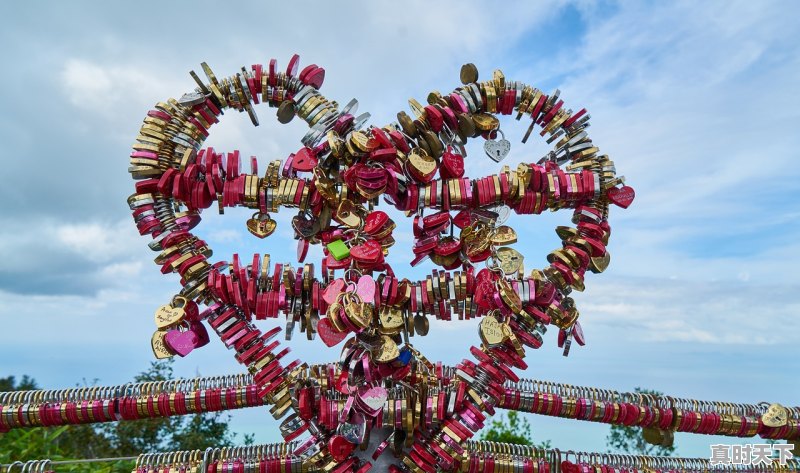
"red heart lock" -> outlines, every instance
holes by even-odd
[[[371,130],[373,138],[380,144],[381,148],[389,149],[394,150],[394,146],[388,134],[380,128],[376,127]]]
[[[307,73],[302,81],[306,84],[318,89],[320,88],[324,81],[325,76],[325,72],[324,68],[317,67]]]
[[[438,242],[438,238],[434,237],[428,237],[428,238],[417,240],[411,250],[417,255],[425,254],[432,250],[437,246]]]
[[[385,169],[379,168],[371,168],[364,166],[360,166],[356,172],[357,178],[361,180],[372,181],[379,181],[385,179],[386,172]]]
[[[193,348],[199,348],[208,344],[210,340],[208,332],[206,328],[202,322],[197,321],[195,322],[191,322],[190,327],[190,331],[196,335],[197,339],[196,344]]]
[[[355,448],[355,444],[350,442],[340,435],[332,435],[328,442],[328,448],[332,458],[337,462],[341,462],[348,458]]]
[[[453,219],[453,224],[457,226],[458,228],[462,229],[470,225],[474,220],[471,215],[469,210],[461,210]]]
[[[355,189],[358,183],[358,171],[365,166],[362,164],[356,164],[348,168],[342,173],[342,177],[345,184],[349,189]]]
[[[325,263],[328,269],[340,269],[349,268],[352,261],[352,257],[348,257],[341,260],[336,260],[332,254],[328,254],[325,259]]]
[[[350,254],[353,259],[361,263],[371,264],[379,262],[383,256],[381,244],[374,240],[368,240],[363,243],[355,246],[350,249]]]
[[[318,160],[313,150],[307,147],[304,147],[295,153],[291,166],[295,171],[308,172],[312,171],[318,164]]]
[[[192,300],[188,300],[183,307],[185,314],[185,318],[187,321],[194,322],[199,320],[199,314],[200,314],[198,306],[196,302]]]
[[[490,257],[492,256],[492,250],[491,248],[487,248],[486,250],[480,253],[469,256],[469,260],[474,263],[485,261]]]
[[[374,211],[369,213],[365,219],[364,230],[367,234],[372,234],[376,233],[383,228],[384,225],[388,223],[390,217],[385,212],[381,211]]]
[[[340,332],[334,328],[332,322],[327,318],[322,318],[317,325],[317,332],[320,338],[327,347],[332,347],[339,344],[342,341],[348,336],[348,332]]]
[[[294,54],[290,60],[287,67],[286,71],[286,75],[290,77],[294,77],[297,75],[299,68],[299,54]]]
[[[313,72],[318,66],[315,64],[310,64],[302,69],[297,78],[306,85],[308,83],[306,79],[309,73]],[[270,74],[272,77],[273,71],[273,65],[271,60],[270,65]]]
[[[621,187],[613,187],[609,189],[606,194],[610,202],[611,202],[623,208],[628,208],[635,198],[635,192],[633,188],[629,186],[625,186]]]
[[[426,216],[422,220],[422,225],[425,230],[431,230],[433,229],[449,223],[451,219],[449,212],[444,211],[438,213]]]
[[[575,321],[572,331],[574,339],[580,346],[584,346],[586,342],[585,341],[584,333],[581,325],[579,321]]]
[[[465,168],[464,163],[464,159],[461,155],[451,152],[449,147],[448,150],[442,155],[440,173],[443,178],[461,178],[464,174]]]
[[[439,243],[434,249],[434,253],[441,256],[447,256],[457,252],[461,249],[461,244],[460,240],[456,239],[443,239],[439,241]]]
[[[563,348],[567,338],[567,334],[566,330],[562,329],[559,329],[557,344],[559,348]]]
[[[333,126],[333,130],[340,135],[344,135],[353,123],[355,117],[351,114],[347,113],[340,116],[336,121]]]
[[[396,158],[396,150],[393,148],[381,148],[370,152],[369,156],[370,160],[375,161],[384,162],[389,161]]]
[[[323,290],[322,295],[323,299],[328,305],[332,305],[337,299],[340,293],[344,291],[346,284],[343,279],[335,279]]]
[[[399,188],[399,182],[397,176],[398,171],[387,167],[386,177],[387,175],[386,194],[386,199],[390,196],[396,196],[398,192]]]
[[[491,309],[493,306],[493,296],[496,291],[494,280],[490,271],[486,269],[482,269],[476,277],[476,285],[474,295],[474,302],[480,307],[484,309]]]
[[[314,401],[315,395],[312,387],[304,387],[298,391],[298,414],[301,419],[308,421],[314,416]]]

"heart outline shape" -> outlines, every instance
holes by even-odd
[[[174,217],[174,226],[182,231],[186,231],[196,225],[199,221],[199,216],[191,212],[192,208],[197,209],[210,203],[206,197],[199,197],[185,195],[186,186],[177,184],[172,187],[173,191],[173,197],[180,201],[187,203],[190,210],[186,215],[178,216],[172,214],[171,217]],[[261,196],[254,196],[251,188],[246,188],[244,192],[231,191],[223,190],[223,183],[220,173],[215,174],[211,172],[205,183],[208,183],[208,189],[218,189],[217,195],[219,196],[220,207],[235,205],[244,201],[250,203],[251,205],[255,202],[260,204]],[[230,93],[226,90],[220,91],[219,84],[215,77],[210,71],[205,64],[202,64],[210,81],[208,86],[201,84],[200,90],[208,91],[205,106],[212,110],[230,105],[230,97],[226,98],[225,94]],[[303,69],[298,78],[305,88],[306,95],[313,95],[313,93],[307,91],[311,88],[318,89],[324,78],[324,69],[318,67],[314,65]],[[540,100],[532,114],[535,124],[538,120],[539,125],[546,126],[549,120],[553,118],[561,104],[560,100],[555,106],[550,102],[555,102],[555,97],[552,96],[546,107],[542,108],[542,104],[545,100]],[[488,151],[494,151],[494,153],[488,153],[493,160],[498,162],[507,155],[507,149],[511,143],[504,139],[497,141],[489,140],[484,145],[484,149]],[[160,226],[161,222],[156,222],[145,218],[136,222],[141,234],[152,234],[158,238],[166,230]],[[294,170],[303,171],[312,168],[313,160],[304,158],[304,156],[311,156],[310,148],[306,147],[301,150],[299,162],[299,167],[294,167],[297,155],[294,156],[292,165]],[[289,189],[284,187],[279,191],[278,198],[283,202],[295,202],[291,199],[304,199],[306,195],[298,190],[291,192],[294,188]],[[349,208],[346,212],[342,212],[340,206],[334,217],[345,225],[352,226],[356,224],[354,213]],[[137,183],[137,193],[145,195],[157,188],[161,190],[162,186],[158,185],[152,180]],[[151,111],[148,115],[155,120],[169,121],[175,118],[169,112],[168,107],[163,110],[159,109]],[[238,165],[233,164],[229,161],[227,169],[225,173],[226,185],[229,180],[235,180],[241,177],[238,169]],[[207,136],[207,132],[200,122],[193,118],[190,114],[186,114],[184,120],[190,123],[199,130],[200,135]],[[194,265],[185,264],[173,269],[173,271],[179,271],[183,277],[185,272],[191,274],[190,268],[195,268],[202,264],[195,260],[190,260]],[[430,173],[426,172],[430,166],[428,161],[424,160],[422,171],[425,171],[422,176],[422,181],[431,180],[436,171],[436,168]],[[491,255],[485,251],[476,250],[474,257],[473,262],[481,261]],[[216,315],[210,316],[215,319],[222,316],[222,311],[226,310],[224,305],[217,304],[212,311]],[[134,145],[135,152],[131,156],[137,158],[145,156],[133,155],[137,153],[148,153],[147,148],[140,146]],[[573,123],[581,113],[581,111],[572,118],[562,119],[563,127],[567,127]],[[178,335],[173,335],[169,338],[174,339],[176,348],[183,339],[191,337],[191,335],[187,335],[182,337]],[[131,171],[135,176],[140,175],[147,175],[148,170],[142,169],[137,169],[135,165]],[[279,300],[268,302],[274,311],[279,311],[282,304]],[[269,230],[274,231],[274,228],[270,228],[268,224],[262,223],[258,225],[264,225],[264,228],[254,228],[262,234]],[[185,106],[200,106],[199,99],[195,97],[191,97],[191,104],[187,102]],[[269,79],[265,78],[265,83],[272,83],[274,79],[273,70],[273,65],[271,62]],[[512,102],[504,102],[503,113],[513,110]],[[399,183],[391,185],[393,189],[406,189],[406,182]],[[486,187],[483,187],[481,191],[484,195],[490,193],[491,183],[484,183]],[[293,60],[294,64],[290,67],[291,71],[287,71],[287,74],[291,73],[295,75],[297,68],[297,62]],[[318,131],[313,129],[310,133],[309,143],[314,143],[313,138]],[[192,290],[188,290],[186,294],[198,296],[194,293],[200,290],[192,286]],[[208,287],[217,288],[212,283],[213,278],[210,276],[208,282]],[[396,170],[388,170],[388,175],[397,177]],[[253,119],[253,113],[248,103],[246,108]],[[233,274],[238,274],[237,265],[233,264]],[[478,89],[478,95],[474,97],[478,103],[480,100],[480,89]],[[361,119],[356,119],[354,123],[359,124],[358,129],[363,122]],[[193,278],[185,278],[186,284],[190,282],[195,282]],[[303,108],[299,106],[301,114],[305,109],[308,113],[310,107]],[[508,182],[501,182],[503,190],[508,186]],[[293,96],[301,103],[300,94]],[[277,283],[281,282],[279,276],[276,270]],[[431,109],[427,109],[429,114],[436,115]],[[203,137],[198,135],[199,142],[202,142]],[[493,187],[497,189],[498,184],[496,180]],[[254,89],[249,91],[251,96],[256,90]],[[328,319],[323,319],[319,321],[324,327],[323,321]],[[211,274],[217,270],[216,266],[210,273]],[[241,309],[242,305],[237,302],[236,304]],[[253,81],[253,83],[260,83],[263,81]],[[360,226],[361,221],[359,216],[358,223]],[[306,116],[307,121],[310,121],[310,117]],[[189,332],[183,332],[175,331],[179,333],[191,333]],[[432,202],[434,197],[429,196]],[[287,281],[286,284],[291,284],[291,281]],[[632,199],[626,203],[629,205]],[[397,350],[396,344],[393,349]],[[179,107],[184,105],[178,103]],[[492,144],[487,147],[488,142]],[[245,306],[244,311],[248,312]],[[506,211],[510,211],[507,206]],[[172,236],[167,233],[167,237]],[[262,72],[257,71],[258,75]],[[434,161],[433,166],[437,165]],[[624,198],[621,202],[625,203]],[[542,99],[547,98],[544,95]],[[303,143],[306,144],[306,138]],[[302,150],[310,150],[304,152]],[[539,295],[537,292],[537,300]],[[491,300],[487,303],[491,304]],[[183,351],[184,349],[177,347]],[[255,163],[252,167],[255,168]],[[491,405],[488,409],[491,410]],[[216,104],[213,102],[220,102]],[[387,188],[389,187],[387,182]]]

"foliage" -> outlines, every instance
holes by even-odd
[[[480,439],[488,441],[526,445],[532,445],[541,448],[551,448],[550,441],[548,440],[535,444],[533,440],[533,436],[532,429],[528,420],[516,411],[509,411],[505,416],[501,415],[496,419],[491,421],[489,425],[481,432]]]
[[[619,453],[658,456],[671,456],[675,451],[675,446],[673,445],[667,447],[660,445],[654,445],[649,443],[644,440],[641,427],[635,427],[620,425],[611,425],[610,432],[606,439],[607,446],[610,453]],[[663,396],[660,392],[636,387],[635,393],[654,395],[652,396]]]
[[[43,459],[60,460],[108,457],[135,456],[141,453],[168,450],[204,449],[209,446],[223,446],[252,443],[252,436],[246,434],[240,443],[228,428],[229,415],[218,413],[205,414],[109,423],[96,425],[84,425],[23,429],[15,429],[0,435],[0,464],[7,464],[18,460]],[[131,472],[134,462],[118,462],[113,464],[85,464],[59,467],[58,471],[81,472]],[[152,362],[148,369],[136,376],[135,382],[161,381],[171,379],[173,375],[171,360]],[[36,381],[24,375],[18,382],[12,377],[0,378],[0,391],[24,390],[37,389]]]

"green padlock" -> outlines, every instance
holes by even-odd
[[[333,256],[335,260],[340,261],[345,259],[350,256],[350,251],[348,246],[341,240],[336,240],[326,245],[329,251]]]

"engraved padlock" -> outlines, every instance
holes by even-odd
[[[502,161],[510,152],[511,144],[508,140],[506,140],[503,132],[499,129],[495,130],[500,134],[501,138],[500,140],[490,139],[484,143],[484,150],[489,157],[496,162]]]

